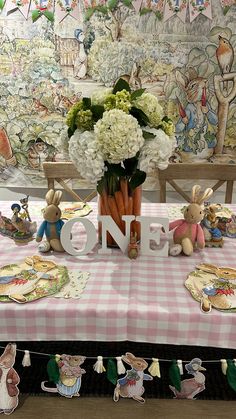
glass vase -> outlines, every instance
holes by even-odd
[[[137,216],[141,215],[142,188],[141,185],[137,187],[133,190],[130,190],[127,179],[122,178],[119,182],[117,190],[111,196],[105,188],[100,195],[98,193],[98,215],[110,215],[113,219],[122,232],[125,235],[125,223],[122,219],[122,215],[132,215]],[[140,241],[140,223],[137,221],[132,221],[130,230],[131,236],[135,235],[137,241]],[[118,247],[117,243],[116,243],[111,234],[107,232],[107,245],[111,247]],[[98,222],[98,228],[99,242],[101,242],[102,229],[101,222]]]

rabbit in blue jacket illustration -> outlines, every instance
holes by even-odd
[[[61,230],[64,224],[64,223],[61,219],[61,211],[59,207],[60,199],[61,201],[62,192],[60,191],[49,190],[47,193],[45,198],[47,203],[47,207],[43,210],[43,214],[44,220],[38,230],[36,240],[37,242],[41,242],[44,235],[45,234],[48,242],[39,244],[39,250],[43,252],[50,251],[48,250],[52,249],[59,252],[65,251],[61,244],[60,237]]]
[[[185,75],[180,70],[176,70],[175,76],[178,85],[185,94],[188,104],[184,107],[177,97],[180,117],[176,125],[176,136],[178,145],[180,149],[186,152],[192,152],[195,154],[204,152],[206,149],[215,147],[216,143],[216,130],[218,122],[217,115],[212,108],[207,97],[207,79],[199,76],[194,68],[189,68]]]
[[[145,374],[144,371],[148,366],[147,362],[142,358],[135,357],[132,353],[127,352],[125,355],[122,355],[122,360],[126,362],[127,364],[131,365],[132,369],[127,371],[126,376],[118,380],[114,393],[113,399],[116,403],[118,401],[120,396],[126,398],[132,398],[141,403],[145,403],[145,398],[141,397],[144,392],[143,381],[146,380],[153,380],[153,377],[148,374]]]

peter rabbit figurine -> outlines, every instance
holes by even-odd
[[[207,188],[201,196],[200,193],[201,187],[198,185],[194,185],[192,189],[192,195],[191,202],[184,211],[184,219],[176,220],[170,223],[169,228],[171,230],[176,229],[174,230],[173,239],[175,244],[180,244],[182,247],[182,251],[185,255],[190,256],[193,252],[195,246],[197,243],[198,248],[202,249],[205,245],[205,239],[203,230],[200,224],[204,216],[204,210],[201,205],[206,200],[212,195],[213,191],[211,188]]]
[[[143,381],[146,380],[153,380],[153,377],[148,374],[145,374],[144,371],[148,366],[147,362],[142,358],[135,357],[132,353],[127,352],[125,355],[122,355],[122,360],[131,366],[133,368],[130,370],[128,370],[126,376],[118,380],[114,393],[113,399],[116,403],[119,399],[119,397],[132,398],[137,401],[141,403],[145,403],[145,399],[142,396],[144,392]]]
[[[207,99],[207,79],[198,76],[196,70],[192,68],[188,68],[187,72],[184,75],[180,70],[176,70],[175,75],[177,83],[181,90],[184,93],[188,103],[184,107],[177,96],[180,117],[175,128],[177,143],[180,149],[186,152],[192,152],[195,154],[202,154],[203,158],[205,153],[208,158],[208,154],[204,152],[210,148],[214,148],[216,144],[216,127],[218,123],[217,114],[212,110],[208,100]]]
[[[36,240],[37,242],[41,242],[45,233],[47,240],[46,244],[45,242],[39,245],[39,250],[42,252],[50,251],[48,250],[52,249],[59,252],[64,252],[64,249],[61,244],[60,240],[60,236],[61,230],[64,224],[64,223],[61,219],[61,211],[59,207],[60,199],[61,201],[62,192],[60,191],[49,190],[47,193],[45,198],[47,203],[47,207],[43,210],[43,214],[44,220],[39,229],[38,230]]]

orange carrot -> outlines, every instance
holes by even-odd
[[[104,205],[104,196],[101,196],[100,194],[99,205],[99,210],[101,215],[109,215],[105,210]],[[107,244],[109,245],[113,245],[114,243],[114,241],[110,233],[108,231],[106,235],[107,240]],[[102,223],[100,222],[98,222],[98,228],[99,240],[101,240],[102,236]],[[108,207],[109,212],[110,214],[110,211]]]
[[[102,195],[101,195],[104,206],[104,215],[110,215],[110,211],[108,203],[108,196],[106,190],[103,190]]]
[[[133,214],[137,216],[141,214],[141,206],[142,190],[140,185],[139,187],[135,188],[134,192],[133,193]]]
[[[125,212],[125,214],[127,214],[128,204],[128,181],[124,179],[120,179],[120,187],[123,197]]]
[[[117,208],[116,202],[114,197],[109,195],[108,198],[108,203],[110,211],[110,215],[111,215],[113,219],[121,230],[122,232],[123,230],[121,220],[118,209]]]
[[[132,215],[133,213],[133,199],[130,195],[128,198],[128,202],[127,215]]]
[[[123,195],[121,191],[116,191],[114,194],[117,207],[120,215],[125,215],[125,208],[124,204]]]

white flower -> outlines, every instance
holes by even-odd
[[[105,169],[103,156],[100,151],[93,131],[86,131],[82,132],[77,129],[74,134],[70,139],[69,146],[69,154],[72,161],[74,163],[82,177],[88,180],[92,183],[98,182],[102,177]]]
[[[154,134],[155,138],[148,140],[146,140],[144,145],[141,150],[140,154],[139,163],[140,169],[146,172],[148,172],[153,166],[157,167],[162,170],[166,169],[168,165],[170,158],[176,146],[176,141],[174,136],[170,137],[166,135],[164,131],[160,129],[150,128],[145,128],[145,130]]]
[[[127,114],[121,110],[114,109],[109,111],[104,112],[103,117],[95,124],[94,129],[96,139],[105,161],[106,160],[110,163],[118,164],[124,160],[135,156],[142,146],[144,142],[142,131],[136,119],[132,116]]]
[[[151,128],[152,127],[157,127],[160,123],[162,119],[164,116],[163,108],[162,107],[159,103],[157,97],[150,93],[143,93],[142,95],[137,98],[134,102],[134,106],[142,110],[146,115],[149,119]]]

